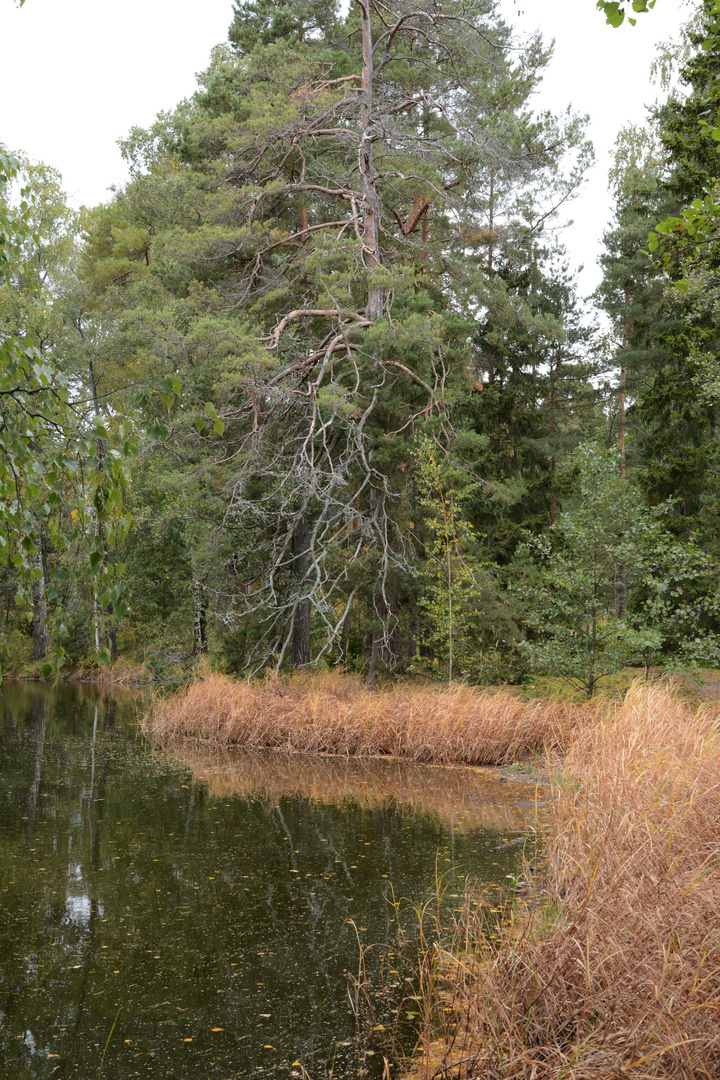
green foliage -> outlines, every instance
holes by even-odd
[[[616,28],[622,25],[626,17],[630,25],[635,26],[638,20],[627,14],[625,5],[615,0],[597,0],[596,8],[605,14],[607,24]],[[646,13],[655,6],[656,0],[632,0],[631,10],[636,13]]]
[[[454,674],[467,674],[473,651],[473,639],[484,589],[479,579],[482,570],[477,539],[463,513],[459,496],[453,489],[453,476],[432,442],[425,437],[420,443],[417,454],[418,462],[416,481],[419,495],[418,504],[424,511],[424,525],[429,535],[424,547],[424,562],[421,572],[424,585],[419,604],[426,628],[421,640],[431,653],[433,666],[437,670],[446,665],[448,683],[452,682]],[[465,499],[472,493],[472,487],[466,487],[461,496]]]
[[[666,184],[677,200],[676,210],[658,223],[649,235],[648,249],[661,255],[664,267],[677,275],[678,259],[701,257],[704,245],[711,241],[720,212],[716,183],[720,170],[718,143],[720,139],[720,86],[717,77],[720,66],[720,4],[715,0],[703,0],[696,23],[687,30],[688,43],[692,50],[685,58],[680,74],[682,83],[690,90],[686,95],[673,94],[658,114],[660,137],[672,164]]]
[[[529,528],[535,534],[545,529],[568,493],[567,481],[558,466],[599,421],[598,408],[603,393],[598,387],[602,364],[592,326],[588,326],[573,290],[566,267],[553,259],[545,269],[534,250],[527,264],[516,255],[511,266],[500,266],[497,277],[490,282],[487,312],[476,322],[470,345],[477,380],[458,410],[458,437],[465,459],[471,461],[475,474],[485,480],[468,501],[467,512],[477,532],[484,535],[493,561],[506,565]]]
[[[717,109],[718,50],[710,38],[718,16],[713,2],[704,2],[684,33],[680,77],[689,92],[670,91],[669,100],[656,108],[650,128],[623,132],[618,145],[618,163],[610,177],[616,197],[617,226],[606,235],[605,275],[597,297],[612,319],[615,336],[614,361],[619,370],[618,415],[622,404],[620,393],[627,402],[627,468],[634,468],[651,505],[672,502],[667,526],[688,541],[694,535],[707,550],[716,550],[718,518],[717,484],[716,405],[711,391],[716,343],[713,313],[713,268],[717,256],[712,217],[712,193],[720,168],[716,145],[700,122]]]
[[[300,44],[307,38],[327,37],[339,22],[335,0],[252,0],[252,2],[234,4],[234,18],[229,31],[229,39],[241,53],[246,54],[259,46],[266,46],[279,39],[294,39]]]
[[[667,652],[686,662],[713,662],[718,654],[719,596],[712,561],[693,544],[681,544],[663,526],[660,514],[644,506],[638,493],[620,475],[618,454],[587,443],[578,453],[579,488],[577,506],[563,515],[547,535],[531,540],[518,556],[514,585],[525,611],[530,637],[523,647],[535,671],[560,676],[592,697],[600,681],[640,659],[647,665]]]
[[[478,321],[490,302],[496,338],[517,326],[531,345],[518,365],[537,368],[564,337],[562,300],[556,313],[538,312],[522,275],[540,281],[542,198],[563,200],[576,188],[591,157],[579,118],[531,118],[524,105],[550,55],[536,39],[519,59],[509,50],[507,30],[484,1],[442,14],[399,5],[396,32],[386,34],[387,10],[372,5],[368,23],[354,3],[343,27],[332,4],[293,2],[273,4],[239,5],[230,35],[237,49],[217,49],[196,97],[125,143],[133,180],[114,202],[88,219],[83,274],[93,281],[92,302],[111,329],[95,367],[111,385],[121,385],[120,371],[147,381],[171,369],[183,382],[183,397],[147,430],[156,436],[152,467],[193,526],[187,537],[190,589],[208,598],[204,611],[215,644],[236,669],[285,664],[295,655],[294,626],[309,604],[311,652],[315,662],[375,652],[390,666],[407,664],[417,632],[414,445],[425,426],[451,422],[473,442],[467,422],[483,363]],[[360,29],[379,46],[369,96],[382,132],[358,176],[358,142],[368,121],[357,89],[364,65]],[[297,529],[308,529],[308,554],[293,554]],[[370,208],[384,226],[371,236]],[[139,566],[130,573],[142,589]]]
[[[18,603],[22,603],[43,575],[38,563],[41,532],[46,532],[56,552],[66,552],[90,533],[96,534],[89,551],[89,567],[108,603],[121,604],[122,587],[96,539],[102,530],[105,548],[112,547],[127,525],[121,498],[127,481],[123,453],[110,445],[111,434],[100,416],[88,417],[74,400],[71,380],[58,364],[52,348],[52,338],[41,333],[50,323],[46,308],[45,251],[56,251],[60,237],[52,233],[63,210],[58,208],[58,194],[41,170],[33,170],[17,204],[11,201],[11,185],[20,175],[21,165],[3,153],[0,157],[0,249],[4,280],[0,289],[0,474],[0,565],[12,566],[18,578]],[[115,431],[127,454],[133,450],[124,425],[116,421]],[[54,658],[46,665],[48,672],[62,664],[63,646],[57,643]],[[57,568],[56,576],[62,584],[73,571],[69,566]],[[38,192],[32,182],[38,177],[43,185]]]
[[[717,350],[715,198],[716,139],[698,125],[715,85],[714,1],[686,33],[683,74],[692,92],[657,109],[653,130],[623,130],[611,179],[617,208],[597,297],[613,324],[604,341],[585,315],[561,250],[543,225],[577,189],[593,156],[579,116],[532,115],[530,98],[551,56],[538,36],[518,49],[490,0],[446,5],[354,1],[344,16],[332,0],[237,3],[228,45],[218,46],[194,96],[123,142],[131,180],[105,205],[73,215],[52,169],[1,158],[0,411],[0,575],[12,639],[41,652],[50,627],[57,659],[108,659],[120,647],[166,680],[204,654],[238,672],[342,662],[374,678],[380,668],[478,680],[523,678],[528,665],[569,678],[588,692],[628,659],[669,664],[714,659],[717,616],[711,553],[720,527],[713,383]],[[654,6],[598,3],[613,26]],[[596,449],[621,438],[623,458]],[[610,369],[621,373],[614,398],[605,380]],[[25,192],[9,194],[21,171]]]

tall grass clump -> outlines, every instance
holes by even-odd
[[[358,678],[344,674],[328,673],[312,676],[298,675],[283,681],[272,677],[253,685],[213,673],[193,683],[177,695],[158,701],[146,721],[146,731],[162,739],[195,739],[222,745],[348,755],[389,755],[419,762],[479,764],[501,764],[525,757],[547,745],[562,746],[584,711],[559,701],[525,702],[508,693],[490,693],[463,686],[441,689],[434,687],[415,688],[403,686],[369,692]]]
[[[469,895],[451,941],[425,950],[422,979],[428,987],[423,1062],[417,1075],[492,1080],[608,1080],[625,1077],[687,1079],[720,1077],[720,729],[716,712],[692,711],[662,687],[633,685],[623,703],[592,726],[577,726],[556,781],[554,821],[539,877],[529,873],[525,892],[509,906],[506,922],[498,928],[488,901]]]

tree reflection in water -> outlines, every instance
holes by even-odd
[[[287,1077],[294,1061],[301,1061],[314,1080],[334,1076],[380,1075],[383,1055],[358,1034],[347,991],[348,972],[357,968],[357,941],[346,920],[354,919],[364,941],[394,941],[398,928],[388,894],[419,900],[434,891],[437,864],[449,894],[462,894],[466,874],[501,883],[516,868],[517,848],[503,846],[501,839],[533,818],[533,790],[509,784],[503,788],[471,770],[448,771],[386,762],[329,762],[272,755],[213,757],[188,749],[170,759],[138,736],[133,698],[88,687],[6,686],[2,689],[3,737],[0,746],[0,910],[0,1059],[12,1080],[96,1077],[114,1018],[118,1019],[103,1067],[102,1080],[268,1077]],[[509,807],[509,797],[528,806]]]

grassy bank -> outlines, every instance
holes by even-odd
[[[143,663],[132,663],[122,658],[105,666],[98,666],[94,664],[79,668],[64,677],[71,681],[94,683],[110,686],[141,687],[151,687],[153,682],[153,674]]]
[[[256,749],[267,747],[306,752],[362,756],[388,755],[418,762],[473,765],[502,764],[529,757],[545,748],[566,745],[576,724],[596,713],[596,706],[581,707],[557,700],[524,701],[506,692],[490,693],[462,686],[450,688],[396,686],[370,693],[356,677],[335,673],[308,676],[298,675],[282,681],[272,678],[251,685],[215,673],[193,683],[178,694],[159,701],[146,721],[146,731],[161,739],[194,739],[221,745],[233,745]]]
[[[490,1080],[607,1080],[624,1077],[710,1078],[720,1076],[720,729],[717,709],[693,711],[663,688],[634,686],[619,705],[591,725],[578,725],[562,761],[555,792],[555,815],[542,876],[532,876],[504,928],[490,940],[485,930],[493,923],[489,902],[469,896],[451,942],[427,950],[422,965],[426,1016],[424,1064],[417,1075]]]
[[[62,681],[88,683],[110,686],[131,687],[150,687],[153,683],[153,673],[143,664],[135,664],[124,659],[119,659],[111,664],[105,665],[98,665],[93,662],[73,669],[60,668],[59,677]],[[43,675],[44,660],[22,665],[9,666],[2,671],[2,677],[9,680],[43,682],[48,681],[55,682],[54,674],[48,677]]]
[[[525,701],[506,692],[398,686],[369,694],[354,677],[329,674],[248,685],[214,674],[157,703],[145,726],[156,736],[221,746],[268,747],[327,754],[391,756],[425,763],[500,764],[544,753],[552,768],[552,817],[546,853],[511,901],[507,920],[498,927],[497,900],[469,893],[452,932],[427,933],[420,980],[423,1055],[415,1076],[460,1080],[610,1080],[614,1077],[712,1079],[720,1075],[720,727],[718,704],[694,707],[664,686],[635,684],[622,701],[583,705],[555,700]],[[226,775],[228,768],[218,763],[223,782],[242,786],[249,778]]]

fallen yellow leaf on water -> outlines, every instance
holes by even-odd
[[[219,1032],[225,1030],[221,1027],[213,1027],[211,1030],[214,1032]]]

